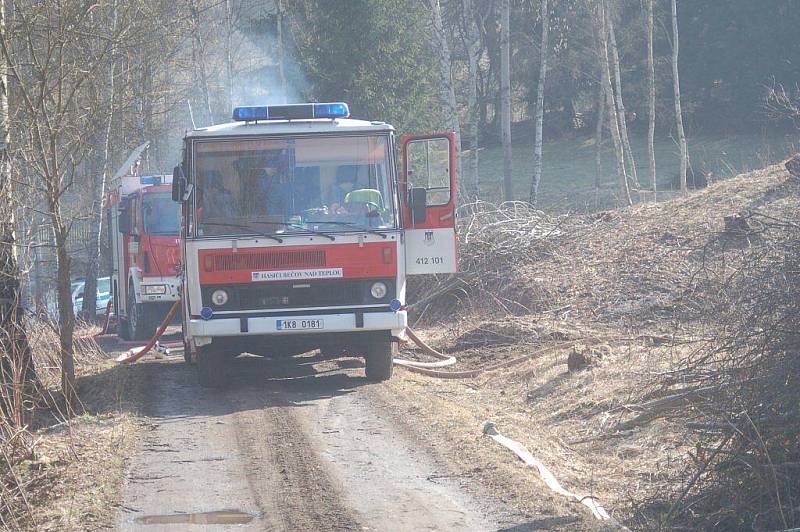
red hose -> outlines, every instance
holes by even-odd
[[[107,334],[110,321],[110,313],[112,305],[112,299],[109,299],[107,304],[105,318],[103,326],[101,332],[95,335],[95,337],[101,336]]]
[[[155,334],[146,345],[140,348],[133,348],[116,358],[115,361],[120,364],[127,364],[135,362],[141,358],[154,347],[159,338],[161,337],[177,311],[182,301],[178,300],[173,305],[168,312],[164,320]]]

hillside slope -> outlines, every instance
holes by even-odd
[[[495,466],[483,480],[526,499],[543,490],[538,480],[488,439],[477,436],[484,420],[496,420],[500,429],[524,444],[575,492],[596,495],[613,514],[633,527],[651,528],[667,514],[675,522],[675,505],[688,499],[680,490],[699,463],[709,466],[704,453],[722,438],[692,429],[687,419],[707,421],[711,415],[702,408],[724,398],[696,393],[704,384],[686,365],[700,353],[720,353],[714,339],[726,338],[728,324],[716,319],[726,287],[719,279],[729,279],[733,298],[743,289],[732,281],[745,264],[771,250],[770,220],[796,219],[800,208],[800,184],[778,165],[713,184],[708,189],[666,202],[604,212],[591,216],[553,219],[526,212],[516,218],[537,219],[536,227],[549,226],[537,239],[520,238],[520,231],[535,232],[527,222],[503,223],[504,232],[485,224],[485,239],[462,244],[463,283],[444,281],[451,288],[442,296],[417,308],[427,340],[453,354],[461,361],[460,369],[485,366],[493,361],[529,353],[534,356],[524,364],[471,379],[442,381],[406,373],[392,384],[398,392],[415,398],[423,413],[441,421],[433,436],[475,467],[490,463]],[[590,371],[568,371],[567,359],[588,358]],[[577,343],[539,356],[536,350],[572,339]],[[581,509],[568,505],[563,510],[584,517]],[[468,223],[468,235],[483,233]],[[676,402],[670,397],[683,393],[689,398]],[[762,527],[738,521],[735,526]],[[650,406],[661,408],[651,415]]]

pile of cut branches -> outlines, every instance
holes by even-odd
[[[705,338],[660,382],[665,388],[700,389],[708,391],[682,411],[690,432],[697,434],[696,452],[690,466],[683,474],[683,486],[673,497],[662,524],[671,527],[768,530],[800,527],[800,217],[796,213],[781,220],[766,214],[749,213],[747,246],[708,253],[704,266],[695,279],[695,290],[709,295],[694,313],[700,325],[706,327]]]
[[[506,312],[531,311],[521,303],[521,298],[508,294],[515,291],[515,286],[508,281],[514,277],[513,270],[523,264],[529,264],[547,255],[552,248],[552,242],[562,231],[567,216],[551,216],[535,209],[525,202],[508,202],[498,205],[481,201],[461,206],[458,215],[459,253],[459,273],[451,276],[440,276],[416,280],[410,290],[412,297],[412,310],[423,311],[429,308],[436,314],[437,307],[442,310],[448,309],[453,303],[481,309],[484,314],[492,308]]]

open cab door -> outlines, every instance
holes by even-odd
[[[406,275],[453,273],[457,272],[457,243],[455,230],[456,180],[456,136],[452,132],[432,135],[405,135],[401,141],[404,179],[401,188],[403,200],[403,213],[405,232]]]

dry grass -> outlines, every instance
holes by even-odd
[[[68,419],[62,414],[65,410],[60,392],[60,365],[58,357],[58,338],[51,324],[32,320],[28,325],[28,332],[39,381],[33,425],[28,431],[17,432],[14,442],[7,440],[2,444],[3,453],[0,457],[0,489],[3,496],[0,506],[0,529],[17,530],[90,530],[113,527],[114,507],[118,503],[125,467],[125,460],[138,430],[137,416],[127,408],[144,383],[131,382],[129,372],[120,372],[93,341],[76,338],[75,361],[80,416]],[[80,330],[78,336],[87,335],[87,331]]]
[[[530,493],[534,473],[516,474],[522,467],[497,449],[493,461],[483,450],[488,444],[478,436],[480,423],[492,418],[500,429],[529,447],[572,490],[597,496],[608,510],[634,527],[649,529],[659,525],[650,518],[666,513],[697,458],[698,435],[686,430],[685,420],[698,414],[692,404],[626,431],[616,431],[620,423],[637,417],[641,403],[681,390],[680,378],[666,385],[663,377],[691,355],[706,335],[715,334],[708,324],[694,323],[695,309],[717,295],[703,291],[693,280],[713,255],[717,264],[731,249],[745,256],[758,242],[727,237],[724,217],[753,212],[779,217],[800,211],[799,184],[779,165],[714,184],[705,190],[666,202],[558,220],[558,233],[518,248],[518,258],[490,263],[463,261],[470,279],[489,279],[489,283],[465,282],[428,307],[419,323],[427,326],[425,336],[438,348],[453,351],[466,367],[479,367],[497,358],[516,356],[565,338],[587,338],[604,344],[602,360],[591,370],[573,373],[566,371],[567,350],[548,354],[514,368],[467,381],[443,382],[405,373],[394,385],[409,395],[437,397],[424,407],[433,417],[448,418],[456,428],[450,432],[476,435],[464,441],[474,455],[497,465],[503,478],[520,493]],[[494,233],[491,238],[519,242],[519,236]],[[462,243],[462,257],[471,253],[470,245]]]

